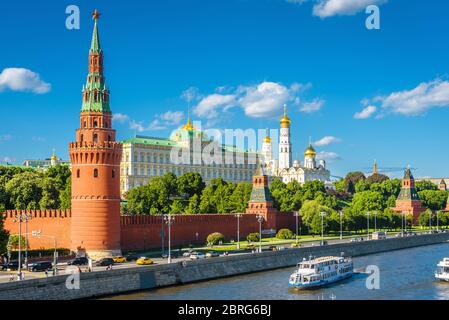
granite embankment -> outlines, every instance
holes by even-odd
[[[13,282],[0,284],[0,299],[78,299],[94,297],[182,284],[212,279],[293,266],[303,258],[308,256],[339,255],[343,252],[348,256],[356,256],[367,255],[382,252],[441,243],[449,241],[449,233],[407,237],[357,243],[344,243],[325,246],[306,247],[275,252],[265,252],[257,254],[250,254],[229,256],[165,265],[159,265],[80,274],[79,289],[68,290],[66,286],[68,275],[61,275],[45,279],[36,279],[19,282]]]

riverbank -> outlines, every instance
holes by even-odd
[[[339,255],[343,252],[348,256],[360,256],[389,251],[441,243],[449,241],[449,233],[442,233],[355,243],[341,243],[324,246],[319,246],[289,249],[283,251],[236,255],[171,264],[88,273],[80,274],[80,289],[70,290],[66,288],[66,281],[69,275],[62,275],[45,279],[35,279],[27,281],[6,283],[0,284],[0,299],[14,300],[19,299],[35,299],[39,300],[56,299],[79,299],[96,297],[183,284],[250,273],[271,270],[293,266],[299,261],[309,256]]]

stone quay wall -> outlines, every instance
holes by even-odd
[[[358,243],[345,243],[320,246],[289,249],[283,251],[229,256],[164,265],[158,265],[80,274],[80,290],[68,290],[65,285],[68,275],[62,275],[45,279],[36,279],[19,282],[4,283],[0,284],[0,299],[7,299],[11,300],[24,299],[50,300],[55,299],[79,299],[97,297],[183,284],[263,271],[295,266],[299,261],[311,255],[316,256],[339,255],[344,252],[346,256],[358,256],[448,242],[449,233],[437,234],[369,241]]]

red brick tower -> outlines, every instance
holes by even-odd
[[[396,207],[392,210],[400,213],[409,214],[413,215],[413,220],[416,224],[421,213],[425,211],[425,209],[422,205],[422,203],[415,188],[415,181],[410,168],[406,169],[404,177],[402,181],[402,188],[396,202]]]
[[[122,144],[115,142],[116,134],[112,127],[112,115],[109,105],[109,91],[106,86],[103,71],[103,54],[100,44],[97,23],[100,14],[96,10],[93,14],[94,26],[89,58],[87,82],[82,92],[82,107],[80,115],[80,128],[76,132],[76,142],[70,143],[69,149],[72,166],[72,204],[71,247],[72,251],[86,251],[90,257],[97,258],[120,254],[120,164],[122,152]]]
[[[264,174],[262,165],[256,171],[253,176],[253,187],[250,200],[247,208],[246,213],[251,214],[260,214],[264,216],[266,222],[270,222],[273,218],[272,214],[276,215],[279,211],[273,206],[273,202],[269,188],[269,183],[268,176]]]

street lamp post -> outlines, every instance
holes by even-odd
[[[324,243],[324,218],[326,215],[325,211],[320,213],[322,219],[321,220],[321,245],[325,244]]]
[[[431,234],[432,230],[432,213],[433,213],[430,209],[429,212],[429,231]]]
[[[373,213],[374,217],[374,232],[377,232],[377,216],[378,212],[376,211]]]
[[[369,219],[370,213],[369,211],[366,213],[367,217],[367,240],[371,239],[370,238],[369,233]]]
[[[342,211],[339,211],[340,221],[340,240],[344,239],[343,238],[343,213]]]
[[[259,223],[259,251],[261,254],[262,250],[262,223],[264,220],[264,216],[262,214],[258,214],[260,215],[257,215],[257,219]]]
[[[168,226],[168,263],[171,263],[171,226],[173,223],[175,219],[175,218],[168,214],[169,215],[164,215],[164,220],[165,222]]]
[[[54,270],[54,274],[56,274],[57,268],[57,240],[56,236],[48,235],[42,235],[40,230],[38,231],[34,231],[30,234],[34,237],[35,236],[39,237],[37,238],[45,237],[53,239],[54,245],[54,256],[53,260]]]
[[[294,212],[294,213],[296,220],[296,244],[298,244],[299,240],[298,234],[299,230],[299,218],[300,214],[299,211],[298,211]]]
[[[25,222],[26,226],[26,238],[25,247],[26,245],[25,252],[26,252],[25,259],[25,266],[27,269],[28,259],[28,240],[27,236],[28,230],[28,220],[32,220],[32,216],[29,214],[23,213],[19,213],[21,214],[16,214],[14,219],[13,222],[18,222],[19,224],[19,241],[18,245],[19,249],[18,256],[18,276],[19,280],[22,280],[22,256],[21,258],[22,252],[22,222]]]
[[[237,219],[237,250],[240,250],[240,219],[242,216],[242,214],[236,214],[235,216]]]
[[[436,211],[437,226],[437,232],[439,232],[439,214],[438,216],[439,212],[440,211]]]
[[[405,236],[404,235],[404,214],[405,216],[404,212],[401,212],[401,237]]]

